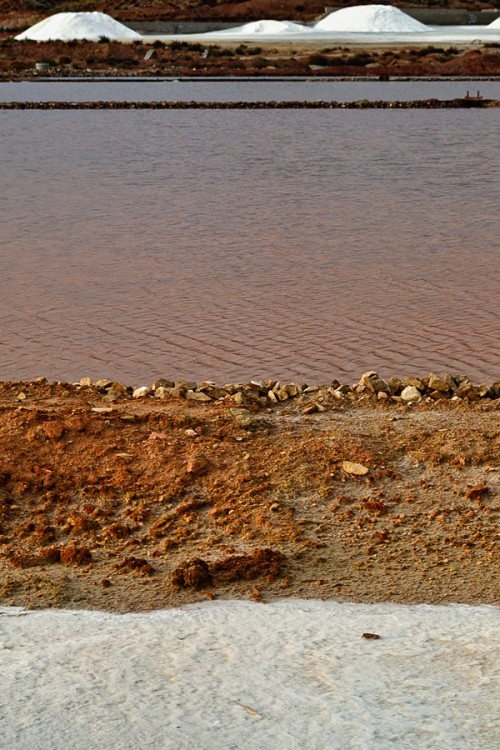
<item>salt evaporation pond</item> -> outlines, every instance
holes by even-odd
[[[0,278],[1,371],[3,379],[109,377],[140,386],[159,376],[228,382],[264,377],[323,384],[336,377],[350,383],[367,369],[377,369],[384,375],[449,371],[467,374],[478,382],[495,381],[499,373],[498,184],[500,183],[497,110],[300,111],[5,111],[1,112],[3,149],[2,168],[9,181],[1,201],[3,268]]]
[[[490,606],[413,606],[284,600],[267,604],[219,601],[145,614],[122,615],[77,611],[31,611],[0,607],[0,647],[2,655],[2,689],[0,693],[0,729],[3,747],[18,750],[65,750],[158,748],[169,750],[240,748],[247,750],[314,750],[354,748],[361,750],[430,750],[449,748],[456,750],[497,750],[500,744],[500,726],[498,720],[499,641],[500,609]],[[363,632],[379,634],[379,640],[364,640]]]
[[[441,81],[328,81],[316,79],[285,81],[242,80],[234,79],[227,81],[160,80],[150,81],[64,81],[60,79],[54,81],[0,82],[0,102],[89,101],[198,101],[221,102],[252,101],[353,101],[362,99],[392,101],[404,101],[420,99],[452,99],[480,93],[483,98],[500,99],[500,81],[471,80]]]

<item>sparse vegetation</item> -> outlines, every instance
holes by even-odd
[[[315,66],[325,67],[330,65],[330,59],[324,55],[318,53],[316,54],[312,54],[308,59],[308,64]]]

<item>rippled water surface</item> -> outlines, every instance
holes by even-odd
[[[500,81],[488,80],[418,81],[335,81],[318,79],[262,81],[236,79],[221,81],[202,80],[192,81],[165,80],[141,81],[133,80],[115,81],[59,80],[43,82],[0,82],[0,101],[162,101],[265,101],[275,100],[286,101],[317,101],[351,101],[363,99],[388,101],[393,100],[403,101],[428,98],[447,99],[469,95],[475,97],[478,92],[485,98],[500,98]]]
[[[303,111],[0,111],[1,131],[0,379],[21,379],[43,374],[51,378],[75,379],[84,375],[117,377],[133,385],[170,375],[225,382],[263,376],[323,383],[334,377],[350,379],[373,367],[386,375],[440,371],[465,372],[479,382],[499,377],[499,207],[498,111]]]

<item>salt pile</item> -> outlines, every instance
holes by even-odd
[[[141,40],[141,35],[115,20],[105,13],[97,12],[66,12],[53,15],[31,27],[14,38],[18,40],[53,41],[66,41],[79,40],[98,41],[102,36],[114,41],[135,40]]]
[[[87,750],[91,748],[185,750],[243,748],[250,750],[349,748],[368,750],[451,748],[458,750],[498,750],[499,740],[497,693],[500,665],[498,656],[499,608],[484,606],[412,606],[291,600],[264,604],[235,601],[210,602],[146,614],[113,615],[101,612],[26,610],[0,607],[0,649],[2,665],[2,688],[0,692],[0,733],[3,748],[19,750]],[[364,633],[381,636],[377,638],[362,637]]]
[[[426,31],[428,27],[404,13],[396,7],[384,5],[362,5],[340,9],[330,14],[314,25],[314,29],[324,31],[365,32],[369,33],[384,32],[413,32]]]
[[[491,23],[489,24],[489,28],[499,28],[500,30],[500,17],[499,17]]]
[[[261,20],[245,24],[239,27],[232,28],[214,33],[219,34],[226,34],[235,35],[240,34],[244,35],[251,34],[279,34],[296,33],[310,31],[308,27],[288,21],[264,20]]]

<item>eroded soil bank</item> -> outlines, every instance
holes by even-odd
[[[385,383],[372,374],[354,389],[336,384],[308,389],[271,382],[226,388],[164,381],[144,395],[108,381],[82,385],[39,382],[0,383],[0,604],[34,607],[96,608],[118,611],[148,610],[214,597],[268,599],[286,596],[362,601],[428,602],[498,603],[498,535],[500,435],[498,385],[471,389],[464,380],[448,390],[430,390],[439,382],[412,378],[405,384]],[[403,386],[418,391],[411,406],[401,398]]]

